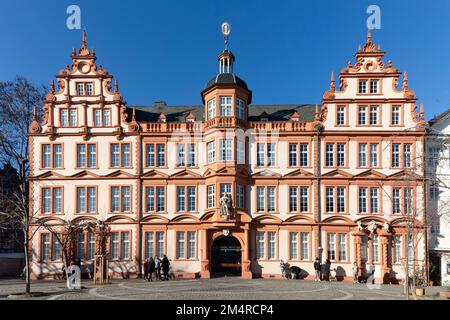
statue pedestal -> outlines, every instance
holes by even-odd
[[[201,262],[201,269],[200,274],[201,278],[211,278],[210,265],[210,264],[209,260],[204,260],[202,261]]]

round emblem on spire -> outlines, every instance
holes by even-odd
[[[231,28],[230,24],[227,22],[223,22],[221,26],[222,34],[226,37],[230,34]]]

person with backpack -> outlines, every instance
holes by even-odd
[[[169,279],[169,274],[170,264],[169,260],[165,254],[161,262],[161,266],[163,273],[163,280],[168,281]]]
[[[315,281],[318,282],[316,281],[321,281],[320,278],[320,273],[321,265],[318,257],[316,257],[316,259],[313,266],[314,266],[315,274]]]

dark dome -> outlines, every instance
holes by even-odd
[[[221,73],[219,74],[218,74],[207,83],[205,87],[205,90],[215,85],[219,85],[223,84],[226,85],[231,84],[236,85],[247,90],[248,90],[247,84],[240,78],[236,76],[232,73]]]

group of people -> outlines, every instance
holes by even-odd
[[[155,280],[169,281],[170,262],[166,255],[163,255],[163,257],[161,260],[156,254],[155,257],[151,257],[146,259],[143,264],[144,276],[144,280],[153,281],[153,274],[155,274]],[[161,277],[161,270],[163,274]]]
[[[326,259],[325,264],[321,264],[318,257],[314,263],[315,277],[315,281],[321,281],[321,273],[324,279],[330,281],[333,277],[335,280],[336,274],[336,268],[331,269],[331,263],[329,259]],[[352,275],[354,283],[360,283],[359,271],[359,267],[355,261],[352,266]],[[375,275],[375,266],[373,262],[369,268],[368,273],[371,281],[374,283]],[[333,270],[334,275],[330,274]]]

